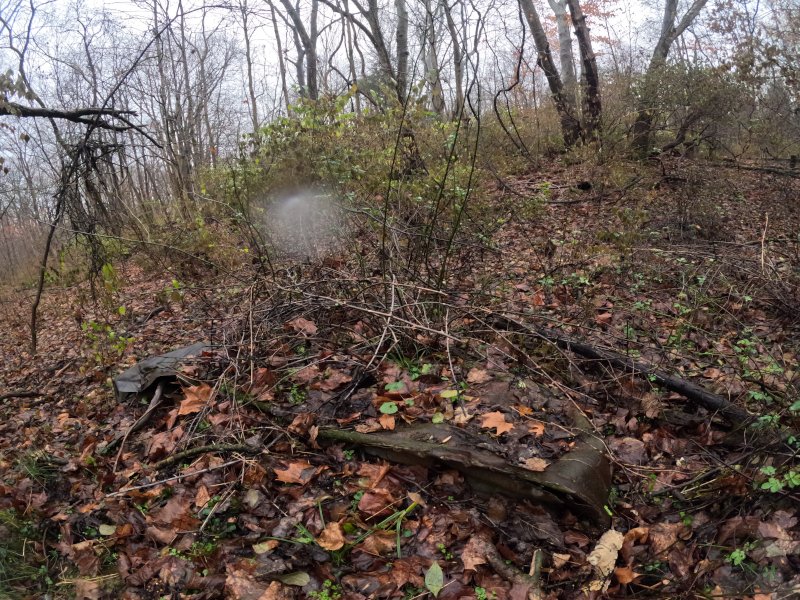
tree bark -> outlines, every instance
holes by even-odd
[[[452,116],[453,119],[459,119],[462,114],[465,100],[464,95],[464,61],[462,48],[454,18],[453,19],[451,8],[448,4],[448,0],[440,0],[445,16],[448,30],[450,35],[453,52],[453,63],[455,82],[455,102],[453,107]]]
[[[547,80],[560,122],[564,143],[567,148],[571,147],[580,139],[581,127],[579,120],[575,114],[570,112],[568,104],[565,98],[562,81],[555,65],[547,36],[532,0],[519,0],[532,34],[537,52],[537,63],[542,69]]]
[[[587,139],[596,139],[600,125],[602,107],[599,86],[599,74],[586,21],[578,0],[566,0],[569,8],[578,42],[582,65],[582,80],[584,88],[583,101],[583,113],[584,117],[583,132]]]
[[[572,111],[577,115],[577,100],[578,96],[577,81],[574,59],[571,28],[571,21],[566,0],[549,0],[549,4],[555,15],[558,33],[559,51],[559,59],[561,70],[561,76],[565,101]]]

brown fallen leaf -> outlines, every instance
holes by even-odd
[[[185,399],[181,401],[178,411],[178,415],[185,415],[197,413],[204,409],[207,405],[211,397],[213,390],[208,384],[202,383],[197,386],[190,386],[184,389]]]
[[[385,430],[395,430],[395,417],[392,415],[382,414],[379,418],[380,426]]]
[[[476,536],[472,536],[467,543],[462,551],[461,558],[465,571],[470,570],[476,570],[478,565],[487,564],[484,549],[485,543]]]
[[[318,331],[317,326],[311,321],[302,317],[298,317],[288,322],[287,326],[298,333],[306,335],[315,335]]]
[[[528,431],[536,437],[541,437],[544,433],[546,428],[545,424],[539,421],[535,421],[528,423]]]
[[[505,420],[505,415],[498,411],[486,413],[481,416],[481,428],[494,428],[497,435],[501,435],[513,429],[514,425]]]
[[[542,472],[546,470],[550,463],[546,460],[541,458],[536,457],[532,457],[525,460],[523,466],[527,469],[531,471],[538,472]]]
[[[619,567],[614,569],[614,574],[617,581],[622,585],[626,585],[634,581],[639,575],[635,573],[631,567]]]
[[[317,468],[306,461],[299,460],[297,461],[289,462],[285,468],[275,468],[274,470],[277,480],[286,483],[293,483],[303,485],[309,482],[317,472]]]
[[[319,546],[330,551],[340,550],[346,543],[345,536],[341,526],[338,522],[329,522],[325,527],[323,531],[316,540]]]
[[[467,382],[473,384],[477,384],[484,383],[492,379],[492,377],[486,369],[472,368],[468,373],[466,378]]]

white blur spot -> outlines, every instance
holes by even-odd
[[[295,258],[308,260],[322,258],[335,250],[344,236],[342,215],[332,196],[328,193],[317,190],[303,190],[272,202],[265,212],[265,224],[268,235],[279,253]]]

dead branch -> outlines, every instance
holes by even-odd
[[[713,393],[687,380],[660,371],[651,366],[608,350],[602,350],[583,342],[576,341],[554,330],[533,327],[504,316],[492,313],[488,319],[508,329],[522,331],[548,341],[560,348],[586,358],[599,361],[610,366],[654,383],[679,394],[710,411],[717,412],[732,424],[738,427],[744,426],[754,421],[756,417],[723,397]]]
[[[182,451],[154,464],[150,468],[156,471],[162,470],[171,466],[185,459],[206,453],[225,453],[236,452],[240,453],[257,454],[263,450],[252,446],[237,444],[216,444],[192,448]]]
[[[20,390],[16,390],[0,395],[0,402],[8,399],[17,398],[26,398],[41,397],[46,395],[41,392]]]
[[[41,107],[33,107],[11,102],[2,102],[0,106],[0,116],[14,116],[22,118],[43,118],[64,120],[80,124],[89,125],[93,127],[120,132],[138,128],[138,126],[128,121],[127,116],[137,116],[136,111],[89,107],[71,110],[56,109]],[[119,121],[123,124],[116,124],[99,118],[105,117]]]

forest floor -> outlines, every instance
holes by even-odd
[[[31,289],[5,289],[0,303],[0,598],[395,598],[488,599],[622,597],[778,599],[800,597],[800,434],[800,225],[800,182],[793,176],[671,159],[649,164],[589,169],[552,162],[529,174],[501,181],[486,196],[494,227],[484,230],[485,245],[459,247],[444,292],[359,272],[359,236],[332,255],[255,276],[252,265],[217,270],[184,264],[179,255],[121,260],[99,282],[95,301],[87,283],[47,287],[40,313],[38,354],[28,354]],[[448,436],[435,443],[455,451],[410,463],[408,454],[370,454],[369,443],[330,441],[329,430],[386,435],[422,423],[464,431],[509,468],[511,482],[470,485],[481,458]],[[513,469],[524,469],[547,481],[548,470],[578,449],[587,434],[600,445],[613,474],[603,502],[590,508],[575,501],[597,491],[576,480],[572,491],[549,490],[535,499]],[[129,398],[115,395],[112,379],[138,361],[199,342],[208,345],[175,376]],[[692,382],[739,411],[710,411],[660,380],[659,372]],[[572,347],[544,339],[553,332],[625,360],[652,366],[647,372],[582,355]]]

